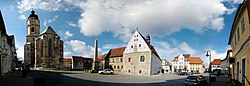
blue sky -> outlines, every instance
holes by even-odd
[[[99,54],[103,54],[113,48],[125,46],[133,33],[138,26],[140,32],[144,35],[151,34],[151,43],[162,58],[171,61],[173,57],[183,53],[188,53],[192,56],[201,56],[206,65],[208,58],[204,55],[209,48],[212,52],[212,58],[225,58],[226,52],[229,47],[227,44],[234,16],[238,6],[243,0],[152,0],[77,0],[4,0],[0,0],[0,9],[3,15],[8,34],[14,34],[16,38],[16,45],[18,49],[17,53],[19,57],[23,57],[23,46],[26,40],[26,20],[30,13],[31,9],[34,9],[40,20],[41,32],[50,25],[54,29],[64,42],[64,57],[68,58],[74,55],[81,55],[85,57],[93,57],[93,47],[95,38],[99,40]]]

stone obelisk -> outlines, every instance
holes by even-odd
[[[96,38],[95,42],[94,53],[93,63],[92,68],[92,73],[97,73],[99,69],[98,55],[98,40]]]

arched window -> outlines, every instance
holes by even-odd
[[[130,73],[130,70],[128,70],[128,73]]]
[[[143,71],[139,70],[139,74],[143,73],[141,72]]]
[[[31,27],[31,32],[34,32],[34,27]]]
[[[114,66],[114,69],[116,69],[116,66]]]
[[[131,48],[133,48],[133,45],[131,45]]]
[[[145,57],[142,55],[140,58],[140,62],[144,62],[145,61]]]
[[[119,66],[117,66],[117,69],[119,69]]]
[[[123,66],[121,66],[121,69],[123,69]]]
[[[131,62],[131,58],[128,58],[128,62]]]

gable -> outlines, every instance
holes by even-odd
[[[151,51],[151,50],[143,37],[138,31],[135,31],[135,32],[132,36],[126,47],[124,51],[124,54],[127,53],[140,52]]]

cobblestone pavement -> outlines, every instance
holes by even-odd
[[[124,74],[116,73],[113,75],[108,75],[93,73],[87,73],[80,71],[40,71],[34,70],[30,72],[30,77],[21,77],[21,72],[15,71],[8,74],[2,79],[0,79],[0,86],[51,86],[184,86],[184,81],[187,76],[178,76],[171,73],[167,74],[156,75],[148,76],[128,75]],[[212,82],[211,86],[225,86],[227,85],[228,77],[227,77],[222,76],[218,77],[216,82]],[[209,85],[210,84],[206,85],[209,86]]]

